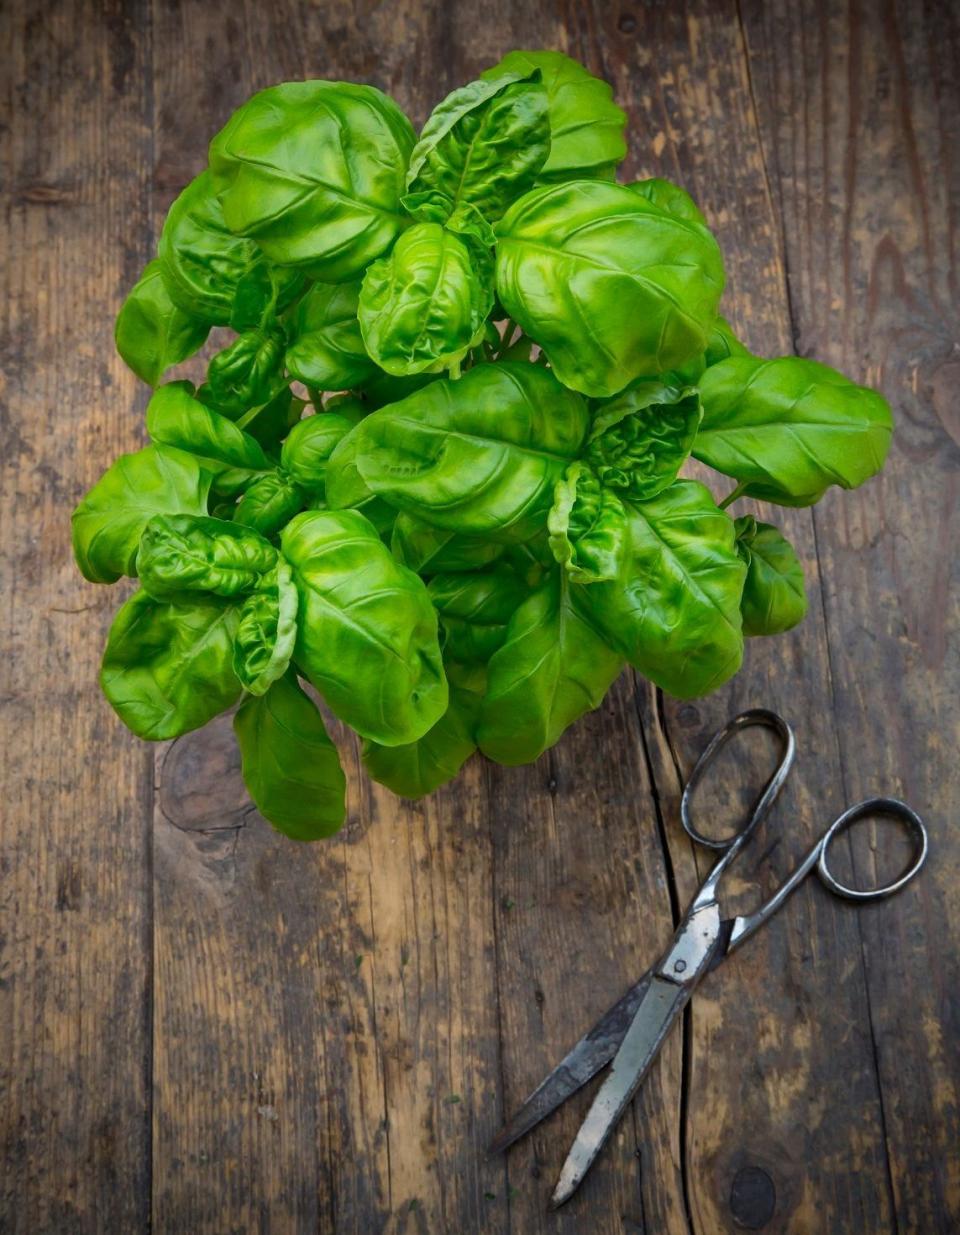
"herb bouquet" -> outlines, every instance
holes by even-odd
[[[122,359],[155,390],[145,417],[151,445],[117,460],[74,511],[74,553],[85,578],[101,584],[136,576],[140,587],[116,614],[103,659],[101,687],[127,727],[144,739],[173,739],[233,707],[246,784],[257,807],[281,831],[300,840],[330,835],[344,820],[344,775],[304,678],[361,738],[368,773],[401,795],[422,796],[453,776],[475,749],[506,765],[534,760],[601,699],[626,662],[678,697],[710,692],[739,669],[745,636],[778,634],[798,622],[806,610],[801,563],[776,527],[725,512],[740,494],[794,507],[815,503],[830,484],[852,489],[880,469],[891,437],[891,413],[880,395],[811,360],[752,356],[717,313],[725,278],[719,247],[689,194],[663,179],[617,184],[625,121],[607,86],[561,53],[516,51],[438,104],[418,137],[397,105],[373,86],[321,81],[286,83],[253,95],[210,143],[209,165],[172,204],[153,260],[120,309],[115,336]],[[203,385],[163,381],[168,369],[200,350],[212,327],[230,327],[236,336],[210,360]],[[690,455],[735,481],[720,507],[703,484],[677,476]]]

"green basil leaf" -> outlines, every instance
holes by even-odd
[[[893,430],[889,405],[878,392],[857,385],[833,369],[813,361],[794,357],[769,360],[737,355],[707,368],[700,385],[705,415],[692,453],[704,463],[746,484],[745,495],[785,504],[810,504],[833,483],[847,490],[856,487],[881,470]]]
[[[741,606],[744,634],[748,636],[772,635],[784,632],[797,625],[805,615],[807,606],[802,565],[789,542],[775,526],[756,521],[751,515],[736,519],[737,548],[747,567]]]
[[[169,293],[183,309],[207,323],[226,325],[230,323],[239,288],[252,286],[252,279],[259,279],[269,292],[271,277],[275,279],[280,307],[294,298],[303,286],[303,277],[298,271],[287,269],[270,269],[263,253],[253,241],[233,234],[226,224],[220,202],[215,192],[209,171],[205,170],[186,187],[171,206],[164,223],[159,244],[160,263]]]
[[[548,517],[549,545],[554,558],[561,565],[572,580],[583,583],[619,578],[628,544],[628,523],[623,502],[615,490],[603,486],[596,474],[584,462],[578,461],[570,465],[562,479],[556,485],[553,506]]]
[[[464,536],[450,529],[435,527],[404,513],[399,513],[392,530],[391,550],[398,561],[422,576],[480,569],[490,564],[503,554],[505,548],[502,544]]]
[[[567,386],[594,396],[613,396],[638,377],[651,377],[679,366],[704,351],[725,280],[719,248],[708,229],[667,213],[624,186],[598,181],[582,181],[535,190],[515,203],[497,226],[498,240],[496,270],[497,294],[509,314],[543,348],[558,378]]]
[[[539,68],[546,95],[550,134],[549,156],[540,171],[540,180],[545,181],[596,178],[612,180],[615,168],[626,156],[625,129],[627,116],[612,100],[612,90],[608,83],[591,75],[580,63],[558,52],[537,50],[533,51],[511,51],[496,65],[480,74],[482,79],[495,79],[507,74],[528,74]]]
[[[445,636],[444,653],[456,661],[477,664],[485,664],[504,641],[509,620],[529,593],[521,577],[508,567],[500,566],[483,572],[441,574],[433,577],[426,588],[438,613]]]
[[[356,422],[351,418],[333,411],[324,411],[301,420],[291,431],[284,442],[281,453],[281,466],[295,484],[310,493],[323,491],[327,464],[331,454],[340,441],[354,428]]]
[[[198,457],[203,467],[212,472],[220,472],[227,469],[239,469],[251,472],[270,470],[271,465],[259,443],[230,420],[194,398],[192,386],[184,381],[162,385],[152,397],[146,411],[147,430],[154,442],[176,448]]]
[[[412,194],[438,194],[449,201],[451,212],[465,202],[475,206],[491,223],[501,216],[511,201],[532,186],[547,157],[551,143],[546,92],[535,69],[516,74],[507,73],[498,79],[475,81],[455,90],[434,109],[411,156],[406,185]]]
[[[150,386],[156,386],[166,370],[196,353],[207,339],[209,324],[190,315],[172,300],[161,275],[160,263],[152,260],[129,293],[116,319],[115,340],[118,353],[133,372]]]
[[[289,564],[279,556],[273,569],[261,577],[256,591],[247,597],[241,610],[235,643],[234,670],[244,689],[255,695],[262,695],[286,672],[293,654],[297,631],[298,596]]]
[[[399,212],[407,161],[415,141],[411,125],[395,103],[374,87],[338,82],[308,81],[286,83],[258,92],[235,112],[210,145],[210,170],[228,228],[237,235],[252,237],[274,263],[300,268],[312,278],[335,284],[357,278],[372,260],[389,248],[405,223]]]
[[[278,533],[305,505],[305,493],[288,477],[274,470],[254,482],[245,492],[239,502],[234,517],[234,522],[253,529],[268,538]]]
[[[257,587],[262,576],[275,566],[278,551],[256,532],[232,522],[197,515],[158,515],[150,519],[143,530],[137,556],[137,572],[144,590],[156,600],[182,599],[184,593],[205,592],[227,597],[236,597]]]
[[[643,197],[664,211],[677,217],[707,227],[707,221],[688,192],[679,186],[665,179],[652,178],[645,180],[633,182],[626,187]]]
[[[536,533],[545,523],[556,482],[581,447],[589,423],[585,404],[577,395],[562,388],[550,372],[529,364],[476,365],[457,381],[436,382],[402,401],[367,417],[333,453],[328,474],[335,472],[342,450],[368,487],[395,507],[436,526],[504,542],[521,542]]]
[[[322,694],[333,711],[360,734],[384,745],[399,745],[419,739],[446,710],[448,695],[438,640],[437,617],[421,579],[395,561],[368,521],[354,511],[316,511],[299,515],[284,530],[281,541],[283,554],[292,566],[299,596],[298,634],[295,655],[298,668]]]
[[[265,448],[274,448],[293,426],[298,423],[306,405],[304,401],[293,396],[289,386],[283,386],[269,401],[257,408],[249,410],[239,417],[244,431],[258,442]]]
[[[244,781],[258,810],[276,829],[294,840],[309,841],[331,836],[341,827],[345,817],[345,779],[336,748],[329,737],[319,711],[291,675],[278,679],[264,695],[247,697],[235,715],[234,727],[240,749]]]
[[[562,572],[557,571],[516,610],[508,626],[504,644],[490,659],[488,689],[482,705],[477,732],[478,745],[484,754],[502,764],[515,765],[533,761],[558,740],[566,728],[586,712],[597,707],[619,673],[623,660],[572,604],[569,584]]]
[[[493,304],[491,284],[482,282],[474,270],[469,249],[458,236],[434,223],[416,223],[403,233],[388,256],[371,264],[364,278],[360,294],[358,316],[366,349],[381,368],[399,377],[427,370],[447,367],[465,357]]]
[[[283,373],[283,343],[278,331],[263,332],[256,330],[243,334],[212,358],[207,369],[206,399],[215,408],[236,416],[254,407],[268,403],[286,383]]]
[[[718,316],[711,331],[704,357],[704,367],[710,367],[732,356],[750,356],[750,352],[742,342],[735,335],[728,321],[722,316]]]
[[[720,685],[739,669],[743,652],[740,606],[746,568],[736,549],[734,522],[714,504],[710,491],[696,481],[679,481],[652,499],[638,504],[624,503],[627,520],[627,549],[619,579],[585,586],[571,585],[575,604],[632,665],[665,690],[682,699],[704,694]]]
[[[395,376],[378,370],[377,376],[363,383],[359,391],[365,406],[372,411],[403,400],[411,394],[440,379],[440,374],[423,373],[404,377]]]
[[[135,593],[118,612],[111,627],[99,677],[103,692],[126,726],[139,737],[151,740],[168,740],[198,728],[235,703],[242,689],[232,667],[233,643],[238,621],[238,608],[228,600],[202,594],[183,601],[159,601],[141,590]]]
[[[137,553],[142,532],[148,521],[156,514],[206,514],[211,477],[192,456],[164,446],[150,446],[135,453],[121,455],[76,507],[72,517],[72,539],[75,558],[84,577],[94,583],[112,583],[123,575],[135,576]]]
[[[585,457],[604,486],[621,492],[632,500],[646,500],[671,485],[690,453],[702,418],[700,399],[696,389],[666,386],[654,379],[636,383],[614,399],[601,405],[597,410],[585,453]]]
[[[360,386],[379,372],[379,368],[366,352],[357,315],[360,291],[360,281],[339,284],[316,284],[299,303],[293,325],[293,342],[286,350],[285,361],[288,372],[296,379],[311,387],[325,391],[341,391]]]

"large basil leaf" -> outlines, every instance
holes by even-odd
[[[531,187],[550,150],[550,133],[546,91],[538,80],[529,80],[537,71],[529,70],[519,73],[507,73],[495,80],[474,81],[454,91],[434,109],[411,156],[406,185],[413,195],[429,194],[448,203],[448,214],[465,203],[476,207],[488,221],[496,221],[514,199]]]
[[[171,299],[162,277],[160,262],[155,260],[149,263],[125,300],[115,322],[115,341],[119,354],[132,371],[151,386],[156,386],[167,369],[191,356],[201,348],[209,332],[209,324],[190,315]]]
[[[623,502],[615,490],[602,485],[596,474],[583,461],[575,461],[555,488],[554,503],[548,517],[549,546],[555,560],[561,565],[573,581],[587,583],[618,578],[621,572],[629,539],[627,517]]]
[[[236,523],[253,529],[265,537],[273,537],[296,514],[305,508],[306,498],[304,491],[287,476],[278,470],[266,474],[257,480],[245,491],[236,508],[234,519]]]
[[[623,493],[632,500],[644,500],[654,496],[674,482],[681,467],[690,454],[702,417],[699,395],[695,389],[666,386],[656,380],[636,383],[614,399],[600,406],[596,413],[585,453],[586,458],[604,486]]]
[[[227,468],[251,471],[268,471],[271,465],[259,443],[230,420],[196,399],[189,383],[175,382],[160,387],[151,398],[146,411],[146,428],[153,441],[187,452],[198,457],[203,467],[212,472],[220,472]]]
[[[323,491],[327,462],[336,446],[356,424],[354,418],[330,410],[302,419],[291,431],[284,442],[281,453],[281,466],[293,481],[303,489],[311,493]]]
[[[292,657],[297,631],[298,596],[289,564],[282,558],[277,558],[274,568],[260,579],[256,591],[247,597],[241,610],[234,649],[234,669],[243,687],[252,694],[261,695],[286,671]]]
[[[233,669],[233,643],[238,621],[238,606],[217,596],[199,595],[183,601],[160,602],[141,590],[135,593],[118,612],[111,627],[102,664],[100,682],[105,695],[127,727],[142,739],[161,740],[173,738],[200,727],[234,704],[242,691]]]
[[[257,809],[277,829],[294,840],[310,841],[330,836],[340,828],[345,818],[345,780],[337,750],[327,733],[321,715],[291,674],[276,681],[264,695],[248,697],[235,714],[234,727],[241,754],[243,778]]]
[[[365,739],[362,749],[363,764],[370,776],[402,797],[417,798],[427,795],[455,776],[476,748],[474,733],[483,693],[472,688],[470,683],[461,684],[457,665],[450,665],[448,670],[450,677],[448,709],[423,737],[412,743],[389,747]]]
[[[159,515],[150,519],[142,533],[136,561],[137,572],[144,590],[157,600],[178,599],[191,592],[207,592],[226,597],[234,597],[256,589],[262,576],[274,567],[277,559],[277,550],[256,532],[231,522],[205,516],[187,515]]]
[[[857,385],[829,366],[794,356],[770,360],[735,355],[707,369],[699,385],[705,413],[693,452],[696,457],[717,470],[746,483],[745,495],[789,505],[807,505],[817,500],[832,483],[851,490],[881,470],[893,432],[890,408],[879,392]]]
[[[511,51],[496,65],[480,74],[483,79],[496,79],[508,74],[528,74],[539,68],[546,95],[550,132],[549,155],[539,174],[542,181],[553,181],[592,178],[613,179],[615,167],[626,157],[625,129],[627,116],[612,100],[612,89],[608,83],[591,75],[581,64],[559,52],[537,50],[533,51]]]
[[[594,396],[613,396],[638,377],[650,377],[680,366],[705,349],[725,280],[717,242],[706,228],[670,214],[624,186],[598,181],[583,181],[537,189],[517,201],[499,223],[496,271],[497,293],[506,310],[545,351],[558,378],[572,388]]]
[[[362,735],[387,746],[418,740],[446,710],[448,695],[438,640],[437,617],[421,579],[395,561],[368,521],[354,511],[315,511],[299,515],[284,530],[281,541],[283,554],[293,567],[299,598],[298,634],[295,655],[297,666],[321,693],[335,713]]]
[[[572,722],[599,705],[621,668],[623,657],[611,649],[596,629],[572,603],[570,586],[562,572],[557,571],[516,610],[508,626],[504,644],[490,659],[488,687],[481,710],[476,739],[483,754],[507,766],[531,762],[555,743]]]
[[[438,613],[445,637],[444,654],[456,661],[471,664],[484,664],[503,643],[510,618],[527,596],[528,590],[520,576],[507,567],[501,566],[485,571],[443,574],[432,577],[428,585],[428,593]]]
[[[360,290],[360,281],[338,284],[315,284],[300,302],[292,325],[294,342],[286,350],[285,361],[288,372],[296,379],[311,387],[324,391],[341,391],[361,386],[381,371],[366,351],[357,315]]]
[[[251,408],[265,405],[277,395],[286,383],[283,373],[283,341],[278,330],[254,330],[243,333],[211,359],[207,371],[207,381],[203,389],[204,398],[212,406],[230,416],[240,416]]]
[[[493,304],[492,287],[476,274],[469,250],[458,236],[435,223],[418,223],[403,233],[389,255],[371,264],[364,278],[360,294],[358,315],[366,349],[381,368],[396,376],[412,375],[428,369],[445,368],[465,357]]]
[[[238,291],[258,279],[269,287],[271,279],[275,280],[280,308],[298,293],[304,281],[299,271],[280,268],[269,269],[264,254],[253,241],[233,234],[227,227],[220,202],[215,192],[209,171],[205,170],[186,187],[171,206],[164,223],[159,244],[159,256],[165,282],[173,299],[188,312],[208,323],[226,325],[230,323]]]
[[[72,539],[75,558],[84,577],[94,583],[113,583],[122,575],[135,576],[137,551],[143,529],[152,516],[159,514],[206,515],[211,477],[191,455],[155,444],[132,454],[121,455],[76,507],[72,517]]]
[[[775,526],[756,521],[751,515],[736,519],[737,548],[747,567],[741,606],[744,634],[748,636],[771,635],[784,632],[797,625],[805,615],[807,606],[802,565],[790,543]]]
[[[327,81],[288,82],[257,93],[234,114],[210,145],[210,169],[228,228],[237,235],[252,237],[274,263],[301,268],[312,278],[333,283],[356,279],[369,263],[389,247],[403,226],[400,204],[408,158],[415,140],[409,121],[388,97],[372,86]]]
[[[436,526],[505,542],[522,542],[542,528],[552,501],[552,489],[570,460],[578,454],[589,424],[585,403],[574,393],[564,390],[549,371],[519,362],[475,366],[457,381],[436,382],[402,401],[366,417],[333,454],[328,472],[332,474],[340,461],[352,463],[367,486],[394,506]],[[327,496],[335,504],[331,485]]]
[[[482,568],[499,558],[504,552],[504,546],[494,542],[463,536],[450,529],[434,527],[401,512],[397,517],[392,532],[391,549],[397,560],[422,576],[428,576],[444,572],[470,571]]]
[[[734,522],[716,506],[709,491],[696,481],[679,481],[653,499],[639,504],[624,503],[627,520],[627,547],[619,579],[581,586],[571,584],[575,604],[629,662],[662,688],[681,698],[708,693],[730,677],[740,666],[743,651],[740,606],[746,567],[736,551]]]

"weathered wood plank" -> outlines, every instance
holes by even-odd
[[[0,1042],[0,1230],[21,1235],[144,1230],[149,1214],[150,965],[149,786],[147,751],[128,740],[95,689],[100,639],[120,596],[85,584],[75,571],[69,544],[69,510],[115,455],[138,444],[139,425],[128,413],[136,382],[113,351],[112,327],[120,296],[145,257],[149,34],[140,5],[57,2],[45,6],[7,5],[0,16],[3,51],[2,202],[0,376],[0,564],[4,655],[0,661],[0,868]]]
[[[890,458],[882,477],[854,495],[829,495],[815,515],[844,791],[853,800],[878,789],[905,797],[929,818],[933,856],[925,873],[909,893],[858,917],[869,992],[870,1035],[882,1086],[883,1117],[899,1230],[953,1232],[960,1223],[960,1058],[956,1050],[960,977],[960,851],[956,838],[959,669],[956,652],[960,615],[956,545],[960,528],[960,435],[956,404],[958,317],[956,231],[960,169],[956,157],[960,87],[960,24],[955,6],[905,2],[747,6],[745,18],[768,161],[781,205],[797,346],[884,390],[893,405],[897,426]],[[875,872],[880,837],[865,835],[855,852],[862,878]]]

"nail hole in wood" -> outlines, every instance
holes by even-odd
[[[773,1180],[767,1172],[758,1166],[745,1166],[738,1171],[734,1178],[730,1195],[730,1206],[735,1222],[740,1226],[750,1230],[759,1230],[769,1222],[775,1212],[776,1194]]]

